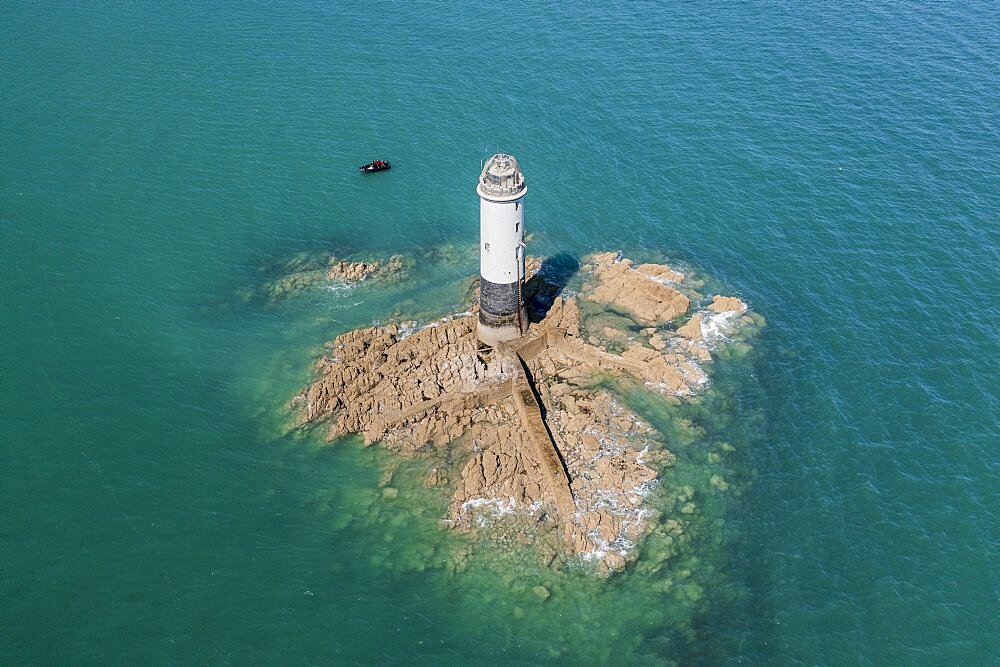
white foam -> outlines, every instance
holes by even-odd
[[[645,382],[644,385],[647,389],[653,390],[663,394],[670,393],[669,387],[666,383],[658,382]],[[689,396],[693,393],[687,386],[682,386],[682,387],[674,391],[673,394],[678,397]]]
[[[729,311],[721,313],[716,313],[704,312],[701,323],[701,335],[708,345],[716,345],[729,339],[729,336],[737,329],[738,318],[742,315],[742,311]]]
[[[603,540],[596,530],[587,534],[588,538],[596,547],[579,555],[580,559],[585,562],[601,559],[610,552],[616,552],[623,557],[627,557],[630,551],[636,547],[636,543],[628,537],[629,529],[635,526],[641,526],[654,512],[640,506],[644,500],[661,483],[657,477],[641,484],[635,485],[630,489],[623,491],[612,489],[600,489],[593,492],[588,507],[576,513],[575,518],[579,523],[583,513],[602,509],[608,511],[621,519],[621,527],[617,534],[609,541]]]
[[[461,507],[460,516],[463,517],[471,511],[474,515],[474,521],[478,527],[484,527],[494,520],[510,514],[533,514],[541,508],[541,501],[537,501],[529,505],[521,505],[512,495],[505,500],[500,498],[473,498],[464,502]]]
[[[412,321],[404,322],[400,327],[400,333],[395,337],[399,340],[408,337],[417,331],[440,327],[441,325],[460,318],[470,316],[474,313],[470,311],[462,311],[464,312],[455,313],[430,322],[418,327],[416,321]]]
[[[649,451],[649,447],[647,444],[641,451],[637,453],[636,458],[636,463],[640,465],[645,465],[645,457]]]
[[[411,320],[400,323],[398,327],[399,330],[395,337],[398,341],[408,337],[418,330],[418,325],[415,320]]]
[[[676,281],[660,276],[654,276],[640,271],[634,266],[629,269],[634,271],[639,275],[648,280],[660,284],[673,288],[678,288],[685,277],[685,274],[669,269],[674,273],[680,276],[680,280]]]
[[[326,290],[338,296],[347,295],[354,291],[357,283],[342,281],[334,281],[325,286]]]

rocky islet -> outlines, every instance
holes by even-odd
[[[636,264],[614,252],[588,255],[579,269],[583,279],[579,294],[568,293],[548,276],[543,262],[529,260],[525,299],[533,306],[532,323],[523,339],[489,349],[475,337],[476,307],[423,325],[406,321],[348,331],[336,337],[315,365],[315,381],[294,400],[300,427],[325,423],[329,441],[358,432],[367,444],[380,443],[399,456],[427,460],[426,485],[444,488],[451,496],[444,523],[459,531],[473,531],[535,545],[542,559],[548,563],[589,562],[604,574],[624,569],[659,518],[646,499],[675,458],[658,440],[654,428],[615,396],[612,386],[635,383],[673,403],[694,396],[709,380],[701,364],[710,360],[714,335],[752,323],[745,304],[737,298],[717,296],[688,318],[692,300],[680,290],[686,276],[663,264]],[[331,262],[329,268],[345,280],[363,280],[383,264]],[[696,506],[685,501],[679,512],[691,514]],[[671,519],[673,531],[683,531],[683,524]],[[712,485],[725,491],[722,477]]]

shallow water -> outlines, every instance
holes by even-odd
[[[461,8],[421,5],[392,7],[129,5],[75,7],[41,3],[5,6],[0,27],[0,476],[0,656],[7,662],[597,661],[842,663],[992,662],[998,654],[997,501],[1000,290],[1000,83],[994,62],[1000,36],[992,7],[784,8],[549,7]],[[687,265],[748,302],[768,320],[751,353],[719,363],[704,402],[672,412],[641,404],[679,457],[675,483],[705,484],[711,449],[726,441],[736,449],[719,463],[733,489],[705,496],[690,568],[702,593],[655,592],[641,570],[604,582],[492,562],[486,549],[457,575],[438,562],[453,538],[436,526],[434,496],[400,480],[398,498],[379,500],[380,451],[284,435],[287,402],[308,379],[310,362],[333,334],[398,313],[427,316],[459,305],[464,276],[474,273],[478,209],[473,186],[481,160],[498,146],[519,156],[529,182],[526,218],[533,255],[621,249],[632,257]],[[311,292],[273,304],[241,298],[268,279],[268,268],[303,251],[355,256],[426,252],[450,244],[459,252],[422,263],[407,286]],[[362,178],[355,167],[377,156],[393,160],[393,171]],[[538,580],[553,592],[543,604],[530,590]]]

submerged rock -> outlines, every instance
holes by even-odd
[[[407,276],[407,259],[402,255],[397,254],[381,260],[355,260],[339,259],[331,253],[312,254],[305,253],[296,256],[276,266],[265,267],[265,271],[278,274],[275,278],[264,283],[260,290],[263,296],[272,301],[277,301],[297,292],[313,288],[335,285],[351,285],[368,280],[386,284],[398,282]]]

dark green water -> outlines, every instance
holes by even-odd
[[[833,8],[730,6],[686,10],[659,6],[451,8],[443,5],[372,6],[144,4],[69,6],[39,3],[0,7],[0,657],[5,663],[494,662],[988,663],[997,661],[1000,389],[1000,97],[998,12],[991,4]],[[678,412],[639,402],[680,458],[673,482],[698,487],[703,512],[689,544],[671,561],[679,586],[662,591],[642,568],[606,582],[534,569],[521,560],[479,551],[461,574],[444,565],[454,538],[436,527],[441,499],[398,476],[399,498],[380,497],[381,452],[284,436],[285,404],[305,382],[322,342],[339,332],[399,313],[445,312],[459,301],[461,277],[474,273],[478,210],[473,186],[481,158],[498,146],[519,156],[530,184],[527,219],[535,255],[612,249],[695,268],[768,319],[751,352],[720,363],[705,401]],[[317,291],[276,304],[239,298],[267,277],[260,268],[317,249],[360,256],[429,251],[451,244],[456,252],[422,264],[410,284],[385,290]],[[707,491],[710,452],[720,452],[732,493]],[[394,161],[392,172],[363,179],[355,166],[378,156]],[[529,590],[540,583],[553,592],[543,604]]]

